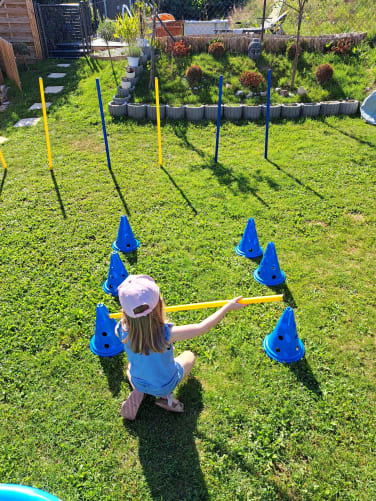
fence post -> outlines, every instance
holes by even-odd
[[[111,163],[109,149],[107,139],[106,127],[105,122],[102,103],[100,85],[99,80],[100,79],[96,78],[96,83],[98,98],[101,116],[102,126],[105,144],[106,153],[108,166],[109,170],[111,170]]]
[[[270,104],[270,98],[271,78],[271,69],[269,69],[268,72],[268,81],[267,98],[266,119],[265,141],[265,149],[264,158],[267,159],[268,145],[268,140],[269,124]]]
[[[219,82],[219,90],[218,103],[217,124],[216,140],[215,153],[215,163],[217,163],[218,156],[219,136],[220,129],[221,115],[221,103],[222,93],[223,79],[223,75],[220,75]]]

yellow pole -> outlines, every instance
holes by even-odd
[[[7,166],[1,150],[0,148],[0,159],[3,165],[4,169],[7,169]]]
[[[53,170],[51,153],[49,136],[47,118],[46,110],[44,93],[43,80],[40,76],[39,78],[39,82],[41,98],[43,114],[45,131],[46,140],[48,156],[50,170]]]
[[[170,306],[170,307],[166,306],[166,312],[173,312],[190,310],[201,309],[223,306],[232,300],[220,300],[218,301],[206,302],[190,304]],[[283,295],[273,295],[271,296],[265,296],[248,298],[244,298],[239,301],[240,304],[251,304],[283,301]],[[109,315],[110,318],[119,319],[122,317],[122,313],[114,313]]]
[[[160,118],[159,97],[158,77],[155,77],[155,86],[156,106],[157,121],[158,141],[159,162],[159,166],[162,166],[162,158],[161,139]]]

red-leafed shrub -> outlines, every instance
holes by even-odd
[[[326,63],[321,65],[316,69],[316,73],[315,73],[317,81],[320,85],[328,81],[332,78],[334,72],[333,68],[330,64]]]
[[[220,57],[224,55],[225,53],[225,47],[223,43],[218,41],[211,43],[208,48],[208,53],[214,57]]]
[[[330,51],[340,55],[347,54],[351,51],[352,47],[352,44],[350,40],[348,41],[341,39],[335,44],[331,45],[330,50]]]
[[[200,82],[202,78],[203,74],[201,67],[197,65],[191,65],[186,71],[186,77],[188,82],[191,86]]]
[[[245,87],[256,89],[264,80],[263,76],[260,73],[256,72],[246,71],[241,74],[240,79],[241,84]]]
[[[178,40],[180,41],[176,41],[171,47],[170,50],[171,54],[175,57],[183,57],[187,55],[190,51],[190,46],[183,40]]]

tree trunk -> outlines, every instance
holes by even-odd
[[[299,55],[299,50],[300,32],[303,15],[303,13],[304,5],[299,9],[298,23],[296,39],[296,50],[293,63],[293,68],[291,80],[291,84],[290,85],[292,89],[294,85],[294,84],[297,67]]]

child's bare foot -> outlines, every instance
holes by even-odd
[[[171,398],[165,397],[161,397],[156,400],[155,404],[160,407],[166,410],[174,412],[182,413],[184,410],[184,404],[178,400],[172,397]]]
[[[134,420],[136,417],[139,408],[144,397],[144,393],[140,392],[136,389],[131,392],[126,401],[125,400],[122,404],[120,413],[122,417],[128,420]]]

